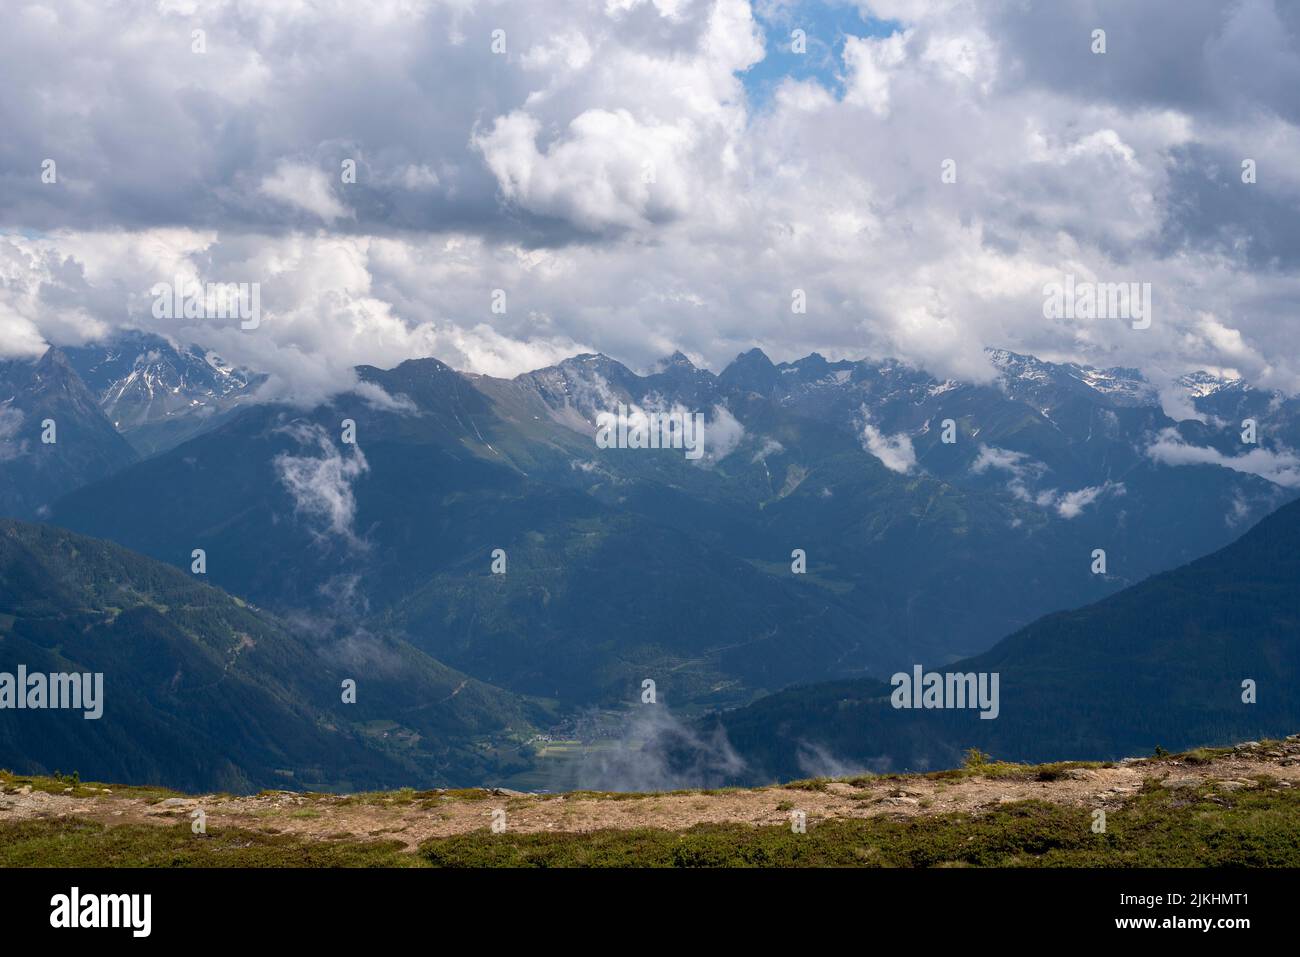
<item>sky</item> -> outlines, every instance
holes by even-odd
[[[603,351],[642,371],[676,349],[714,370],[756,345],[780,362],[818,351],[829,358],[896,357],[944,378],[992,380],[986,346],[1103,366],[1139,367],[1166,396],[1179,375],[1200,369],[1241,375],[1262,387],[1300,393],[1300,93],[1300,5],[1279,0],[982,0],[370,0],[185,0],[8,3],[0,44],[0,356],[101,339],[120,326],[150,330],[271,374],[275,396],[310,401],[351,386],[351,367],[432,355],[464,371],[511,376],[584,351]],[[255,330],[228,319],[156,319],[154,289],[175,282],[258,283],[263,318]],[[1151,284],[1152,323],[1044,314],[1045,287],[1072,282]]]

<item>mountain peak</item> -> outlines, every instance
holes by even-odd
[[[531,376],[557,371],[569,376],[577,376],[585,379],[593,373],[607,380],[613,380],[621,383],[635,379],[636,375],[621,362],[603,353],[583,353],[565,359],[553,366],[525,374]]]
[[[676,350],[670,355],[661,359],[656,363],[656,367],[661,371],[668,371],[672,369],[681,369],[687,371],[695,371],[698,369],[691,360],[681,350]]]
[[[745,352],[738,354],[732,365],[741,364],[753,366],[767,366],[774,367],[774,365],[761,348],[755,347]]]
[[[824,374],[830,367],[830,363],[819,352],[813,352],[808,355],[793,362],[782,364],[780,368],[797,370],[802,374],[814,376]]]
[[[1011,365],[1041,362],[1037,358],[1031,355],[1017,353],[1008,349],[987,347],[983,350],[994,365],[1001,368]]]
[[[41,372],[57,370],[65,374],[75,374],[66,354],[58,346],[50,346],[36,363],[36,371]]]
[[[734,388],[738,387],[752,392],[769,393],[780,377],[780,372],[764,352],[756,347],[738,355],[726,368],[719,377],[720,382],[727,387]]]
[[[408,372],[428,371],[442,373],[454,370],[439,359],[430,356],[408,359],[400,363],[390,371],[406,370]]]
[[[612,364],[622,366],[619,361],[603,353],[581,353],[562,360],[554,367],[600,367]]]
[[[1194,397],[1202,398],[1241,383],[1240,377],[1233,377],[1215,374],[1202,370],[1182,375],[1177,381]]]

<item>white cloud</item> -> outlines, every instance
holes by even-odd
[[[567,136],[542,153],[535,144],[542,127],[537,119],[519,110],[496,120],[491,131],[474,139],[501,186],[504,197],[537,214],[566,218],[586,230],[597,231],[610,227],[634,227],[681,216],[689,209],[687,182],[682,156],[692,148],[689,131],[667,124],[641,124],[627,111],[588,110],[571,120]]]
[[[777,440],[770,438],[766,438],[759,450],[755,452],[751,459],[751,464],[756,464],[761,461],[765,461],[768,456],[779,453],[784,451],[784,446]]]
[[[1248,518],[1252,511],[1251,504],[1245,499],[1239,490],[1235,490],[1224,523],[1230,527],[1235,527],[1241,524]]]
[[[883,38],[860,38],[848,35],[845,42],[844,59],[849,72],[848,87],[845,99],[848,104],[865,106],[879,116],[887,116],[890,111],[890,90],[892,75],[906,60],[906,47],[911,35],[907,33],[897,33]]]
[[[1013,473],[1017,477],[1040,474],[1045,468],[1042,463],[1023,453],[991,446],[981,443],[976,459],[970,467],[972,472],[983,474],[992,468]]]
[[[1162,430],[1146,451],[1148,456],[1160,463],[1173,466],[1190,465],[1215,465],[1239,472],[1256,475],[1285,488],[1300,488],[1300,456],[1290,449],[1271,450],[1257,447],[1240,455],[1229,456],[1214,448],[1194,446],[1186,443],[1173,428]]]
[[[571,71],[583,69],[591,60],[593,53],[591,46],[587,39],[581,32],[571,31],[555,37],[551,42],[533,45],[521,58],[521,64],[525,69],[536,70],[544,70],[551,66],[560,65]]]
[[[849,36],[840,69],[845,86],[789,77],[766,103],[751,102],[741,76],[764,55],[762,36],[744,0],[622,0],[574,5],[507,0],[486,4],[375,0],[361,17],[346,3],[231,4],[202,0],[190,5],[74,4],[75,16],[27,3],[0,34],[0,109],[10,156],[59,158],[58,186],[11,168],[0,202],[0,353],[34,355],[49,342],[78,342],[121,323],[150,326],[142,292],[177,275],[262,283],[267,320],[254,336],[206,326],[165,330],[274,375],[272,394],[318,395],[352,387],[351,366],[432,354],[466,370],[509,375],[588,347],[643,366],[675,346],[717,367],[757,342],[779,360],[818,350],[828,357],[897,355],[940,376],[988,381],[985,345],[1143,371],[1158,385],[1196,368],[1232,367],[1257,386],[1300,391],[1300,360],[1288,322],[1300,297],[1300,190],[1296,18],[1283,4],[1129,4],[1110,10],[1111,36],[1143,35],[1147,57],[1107,55],[1102,79],[1073,5],[877,0],[857,6],[904,25],[890,37]],[[1080,279],[1152,282],[1156,314],[1152,327],[1043,320],[1040,289],[1070,272]],[[1246,190],[1236,172],[1247,143],[1263,175]],[[206,60],[188,52],[193,17],[209,31]],[[808,292],[809,313],[791,321],[793,288]],[[508,290],[509,312],[488,312],[491,289]],[[339,182],[340,160],[358,159],[358,183]],[[489,52],[493,28],[507,28],[507,54]],[[957,183],[940,182],[940,162],[956,161]],[[1179,30],[1146,29],[1164,15]]]
[[[295,510],[323,526],[324,534],[336,536],[354,548],[364,548],[364,543],[355,535],[352,527],[356,508],[352,484],[370,469],[360,446],[355,444],[348,446],[351,452],[346,455],[337,448],[321,425],[299,425],[284,429],[302,445],[315,448],[320,456],[279,454],[273,461],[277,476],[294,500]]]
[[[310,213],[329,223],[349,215],[349,211],[337,200],[332,191],[330,181],[324,171],[306,164],[283,161],[276,168],[274,172],[263,179],[260,188],[261,192],[278,201]]]
[[[1060,517],[1067,519],[1072,519],[1076,517],[1089,505],[1093,504],[1105,493],[1120,495],[1125,494],[1125,486],[1121,483],[1107,482],[1100,486],[1090,486],[1074,491],[1062,493],[1056,497],[1053,505]]]
[[[720,461],[732,453],[742,441],[745,433],[744,427],[724,405],[716,405],[713,409],[713,418],[707,422],[704,430],[705,440],[705,460],[715,462]]]
[[[1038,480],[1046,470],[1046,465],[1023,453],[981,444],[976,458],[970,467],[971,471],[976,474],[983,474],[992,469],[1010,473],[1007,488],[1016,498],[1026,502],[1035,502],[1036,496],[1029,491],[1028,483]]]
[[[864,449],[874,456],[889,470],[902,474],[909,473],[916,465],[916,455],[910,437],[904,433],[886,436],[869,422],[864,422],[862,430],[862,440]]]
[[[971,465],[971,472],[982,474],[992,469],[1009,473],[1008,490],[1019,500],[1053,510],[1062,518],[1069,520],[1078,517],[1085,508],[1107,494],[1121,496],[1126,493],[1125,484],[1108,481],[1098,486],[1089,486],[1077,490],[1062,492],[1055,488],[1031,490],[1030,485],[1040,480],[1048,470],[1045,464],[1023,453],[981,444],[976,460]]]
[[[412,399],[405,395],[392,396],[377,384],[370,382],[357,382],[352,391],[360,397],[371,407],[379,410],[403,414],[414,414],[418,410]]]

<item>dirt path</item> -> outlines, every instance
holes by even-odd
[[[811,786],[625,796],[529,795],[499,790],[405,792],[336,796],[273,792],[251,797],[205,796],[163,798],[82,786],[54,794],[9,777],[0,796],[0,822],[38,818],[77,816],[109,824],[148,823],[167,825],[189,820],[195,808],[204,810],[208,828],[232,827],[318,839],[396,839],[413,849],[427,837],[451,835],[490,827],[494,810],[504,809],[511,832],[583,832],[606,828],[653,827],[677,831],[700,823],[778,824],[788,822],[792,810],[804,810],[808,820],[882,815],[911,816],[959,811],[976,812],[1004,803],[1033,798],[1069,805],[1113,808],[1136,793],[1149,778],[1171,789],[1212,783],[1224,790],[1249,786],[1259,775],[1267,775],[1283,786],[1300,787],[1300,734],[1281,742],[1242,745],[1228,753],[1194,752],[1190,755],[1127,761],[1104,767],[1058,767],[1043,775],[1033,768],[953,777],[907,776],[823,782]]]

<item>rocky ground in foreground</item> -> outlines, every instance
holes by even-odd
[[[183,795],[160,789],[91,784],[68,777],[32,778],[0,771],[0,865],[305,866],[354,865],[921,865],[1300,865],[1300,734],[1285,739],[1102,764],[1077,761],[1035,766],[1000,763],[974,753],[965,768],[928,774],[819,779],[763,788],[633,794],[583,792],[535,795],[496,789],[401,791],[342,795],[266,791],[255,796]],[[791,826],[800,811],[806,824],[806,834]],[[202,812],[204,831],[195,834],[196,812]],[[1105,811],[1105,830],[1098,830],[1098,811]]]

